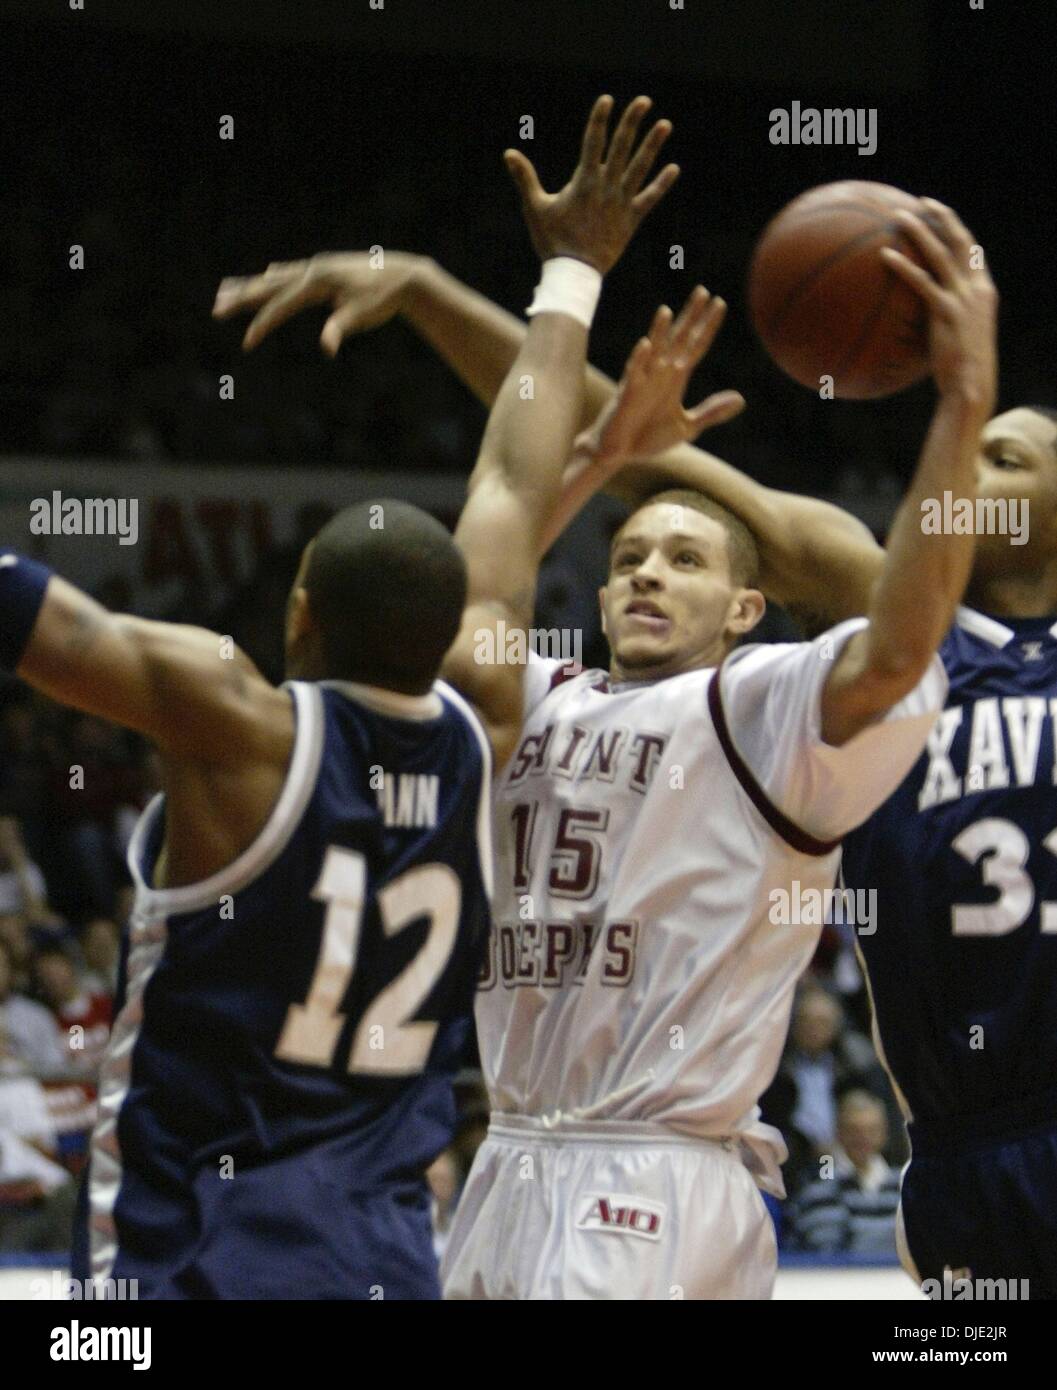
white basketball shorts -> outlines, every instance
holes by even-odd
[[[774,1227],[753,1178],[740,1160],[733,1140],[710,1141],[681,1136],[666,1127],[649,1123],[599,1122],[546,1128],[530,1117],[494,1115],[486,1138],[476,1156],[457,1210],[440,1271],[446,1299],[586,1300],[770,1299],[777,1269]]]

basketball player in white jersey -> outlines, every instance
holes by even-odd
[[[601,609],[613,654],[609,674],[532,662],[526,679],[523,739],[496,787],[497,891],[491,958],[481,983],[477,1014],[481,1053],[495,1113],[456,1216],[443,1270],[447,1296],[477,1298],[732,1298],[769,1296],[776,1268],[773,1232],[755,1184],[780,1193],[781,1138],[758,1121],[757,1099],[774,1074],[787,1025],[793,985],[815,949],[818,931],[809,913],[774,908],[832,887],[840,838],[886,799],[918,757],[944,696],[947,682],[935,654],[967,581],[972,537],[922,534],[920,503],[930,497],[973,495],[976,443],[994,397],[996,296],[985,269],[971,269],[969,234],[943,209],[939,236],[916,218],[905,224],[929,267],[926,273],[893,251],[888,263],[920,292],[930,312],[932,367],[940,395],[915,476],[897,517],[865,618],[844,623],[812,643],[733,648],[763,614],[752,538],[728,512],[686,492],[657,497],[632,515],[615,540]],[[597,486],[619,459],[656,453],[696,433],[694,418],[679,405],[695,352],[662,320],[622,385],[614,418],[581,443],[569,496],[585,478]],[[547,216],[526,166],[520,170],[528,220]],[[357,316],[354,299],[338,300],[339,333]]]

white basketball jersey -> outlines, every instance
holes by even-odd
[[[716,670],[697,670],[652,683],[613,683],[603,671],[579,673],[558,662],[532,661],[526,677],[526,720],[519,748],[496,784],[497,867],[493,930],[476,1006],[481,1058],[494,1108],[552,1121],[649,1120],[701,1137],[737,1136],[762,1185],[779,1190],[776,1132],[758,1124],[757,1099],[773,1078],[785,1039],[795,982],[813,955],[821,926],[816,904],[835,883],[841,835],[862,821],[892,792],[919,756],[946,693],[946,676],[937,658],[918,688],[878,723],[838,749],[820,741],[820,696],[835,655],[864,622],[860,618],[807,643],[740,647]]]

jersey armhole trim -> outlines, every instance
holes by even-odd
[[[480,868],[483,882],[490,906],[494,891],[491,809],[491,790],[493,766],[493,752],[489,738],[482,722],[475,709],[462,695],[446,682],[437,679],[434,687],[462,714],[478,741],[482,758],[482,771],[476,827]]]
[[[771,802],[734,744],[723,705],[720,688],[720,679],[723,668],[722,663],[716,670],[708,687],[708,706],[721,748],[736,779],[758,812],[773,832],[794,850],[816,857],[825,856],[839,847],[841,840],[823,841],[812,836],[793,822]]]
[[[128,863],[136,889],[137,907],[142,905],[151,916],[169,916],[216,907],[220,896],[235,895],[264,873],[283,852],[298,827],[316,785],[321,762],[325,729],[324,706],[319,688],[312,683],[290,682],[284,688],[289,690],[295,707],[295,732],[288,768],[279,795],[257,837],[228,865],[197,883],[162,889],[153,888],[143,879],[142,856],[151,826],[160,813],[164,795],[159,793],[148,805],[134,831],[128,852]]]

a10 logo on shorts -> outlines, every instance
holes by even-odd
[[[666,1209],[664,1205],[637,1196],[588,1194],[584,1197],[576,1229],[636,1235],[654,1241],[659,1240]]]

